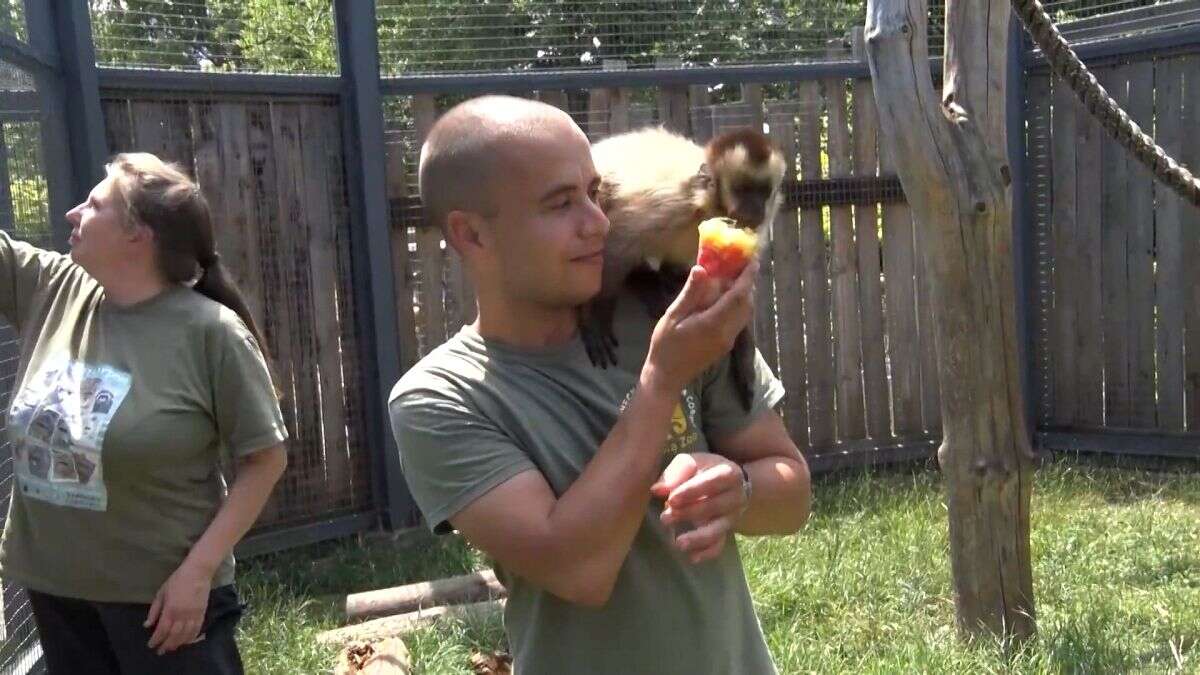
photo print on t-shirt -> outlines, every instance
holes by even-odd
[[[671,427],[667,442],[664,447],[664,457],[671,458],[678,454],[692,452],[699,438],[699,425],[697,418],[699,411],[699,401],[697,395],[689,388],[683,388],[672,414]],[[632,388],[624,398],[618,408],[618,413],[623,413],[635,393]]]
[[[108,426],[131,388],[131,375],[112,367],[62,358],[47,363],[40,371],[27,379],[27,384],[14,397],[8,423],[14,443],[14,468],[23,496],[62,506],[102,511],[107,507],[107,492],[101,469],[101,453]]]

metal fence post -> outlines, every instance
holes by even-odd
[[[41,101],[42,117],[43,160],[47,174],[51,228],[55,246],[64,247],[70,231],[62,214],[86,197],[92,186],[102,178],[107,151],[99,92],[89,6],[87,0],[25,0],[29,42],[33,47],[55,55],[58,71],[44,71],[34,74]]]
[[[1018,340],[1018,363],[1027,416],[1027,433],[1032,442],[1036,428],[1037,420],[1036,366],[1035,315],[1037,311],[1034,248],[1034,221],[1028,181],[1028,154],[1026,134],[1026,111],[1025,98],[1026,86],[1025,53],[1027,46],[1024,29],[1018,16],[1012,13],[1009,26],[1006,95],[1007,153],[1012,189],[1012,244],[1015,287],[1016,333]]]
[[[375,0],[335,0],[334,7],[342,85],[341,98],[351,218],[355,292],[359,299],[358,326],[363,345],[364,363],[374,362],[374,369],[363,368],[368,438],[374,452],[372,466],[376,493],[387,527],[398,528],[414,524],[417,510],[401,474],[398,454],[387,413],[386,402],[391,389],[401,373],[391,257],[389,207],[386,194],[385,144],[380,86],[376,8]]]

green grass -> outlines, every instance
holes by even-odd
[[[941,476],[928,472],[818,479],[814,487],[816,502],[812,522],[796,537],[741,540],[747,570],[768,642],[782,673],[997,673],[1200,672],[1200,476],[1077,466],[1060,462],[1038,471],[1034,489],[1032,543],[1039,636],[1021,649],[1006,649],[988,640],[968,646],[955,636]],[[429,548],[382,543],[342,542],[250,561],[242,567],[241,588],[251,605],[240,639],[249,673],[328,673],[335,653],[314,647],[314,634],[339,625],[335,599],[339,594],[463,572],[486,564],[482,558],[456,539],[444,539]],[[502,628],[497,620],[428,628],[407,640],[419,673],[463,673],[473,650],[504,649]]]

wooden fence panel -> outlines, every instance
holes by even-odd
[[[1186,263],[1200,257],[1200,212],[1182,202],[1112,139],[1064,86],[1039,74],[1027,91],[1032,112],[1053,107],[1052,133],[1030,151],[1051,153],[1052,170],[1038,172],[1035,193],[1045,189],[1052,204],[1050,217],[1038,222],[1051,249],[1040,253],[1042,308],[1048,312],[1047,334],[1039,343],[1038,365],[1049,364],[1052,385],[1050,414],[1041,420],[1050,430],[1091,432],[1131,429],[1177,433],[1200,428],[1200,268]],[[1096,78],[1140,126],[1149,132],[1184,165],[1194,169],[1200,160],[1196,144],[1186,142],[1200,101],[1200,55],[1177,53],[1164,56],[1142,55],[1095,66]]]
[[[1194,208],[1186,208],[1181,215],[1180,230],[1182,234],[1185,260],[1191,263],[1188,267],[1188,276],[1183,282],[1183,299],[1186,309],[1185,320],[1185,404],[1186,426],[1189,431],[1200,430],[1200,268],[1194,263],[1200,259],[1200,212]],[[1200,122],[1200,55],[1183,56],[1184,95],[1183,106],[1185,112],[1183,120],[1189,123],[1180,127],[1192,132]],[[1200,169],[1200,147],[1190,135],[1178,159],[1193,170]]]

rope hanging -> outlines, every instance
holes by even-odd
[[[1189,171],[1174,160],[1147,135],[1138,126],[1107,93],[1077,56],[1055,26],[1038,0],[1012,0],[1012,5],[1055,72],[1067,83],[1085,107],[1111,136],[1153,172],[1156,178],[1167,184],[1193,205],[1200,206],[1200,183]]]

